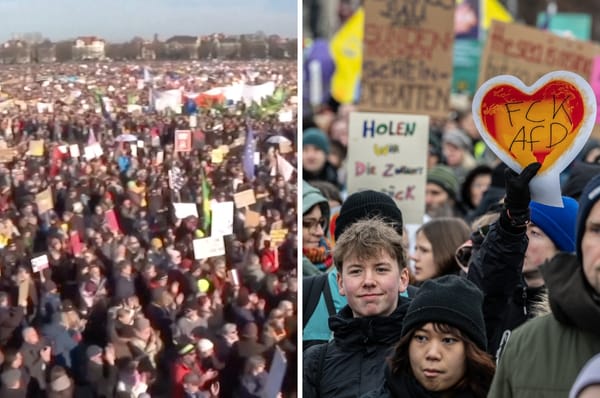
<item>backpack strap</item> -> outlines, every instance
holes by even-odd
[[[316,397],[318,398],[322,395],[320,394],[321,390],[321,383],[324,365],[328,347],[329,343],[325,343],[320,345],[319,350],[319,359],[318,366],[315,383],[316,387]]]
[[[303,327],[305,327],[317,306],[320,299],[321,292],[324,292],[327,281],[328,274],[322,274],[320,275],[307,277],[303,278]]]
[[[326,274],[325,275],[325,282],[322,290],[325,302],[328,312],[329,316],[336,315],[337,311],[334,304],[330,286],[329,285],[328,276],[330,275]]]

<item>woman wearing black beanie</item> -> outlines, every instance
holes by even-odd
[[[362,398],[391,397],[395,398],[408,397],[473,398],[486,397],[495,371],[495,365],[490,355],[485,352],[487,342],[482,308],[483,296],[476,286],[465,278],[453,275],[447,275],[442,277],[426,281],[419,290],[410,305],[403,322],[402,337],[396,346],[386,369],[386,381],[380,389],[369,392]]]

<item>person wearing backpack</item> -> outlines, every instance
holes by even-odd
[[[331,271],[318,275],[303,278],[303,351],[314,345],[328,342],[332,338],[332,333],[328,325],[328,320],[330,316],[334,315],[347,304],[346,298],[339,293],[337,285],[337,269],[333,266]],[[351,225],[361,219],[379,217],[391,226],[399,236],[403,235],[403,220],[401,211],[392,198],[381,192],[370,190],[366,190],[350,195],[342,204],[339,214],[335,222],[334,237],[337,242],[342,233]],[[407,296],[414,287],[401,294]]]
[[[339,398],[359,396],[376,388],[383,383],[385,360],[395,342],[399,340],[404,316],[410,299],[398,295],[408,287],[409,274],[401,236],[386,222],[380,218],[368,218],[353,223],[341,235],[334,248],[334,263],[337,270],[337,284],[340,294],[346,297],[348,304],[328,320],[334,336],[332,341],[308,348],[303,354],[303,397],[334,397]]]

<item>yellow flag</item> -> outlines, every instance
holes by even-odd
[[[362,66],[364,26],[364,11],[361,6],[352,16],[338,31],[331,40],[330,45],[330,51],[335,64],[335,71],[332,77],[331,86],[331,91],[332,97],[342,104],[352,103],[355,98],[357,86],[361,74]]]
[[[483,10],[482,27],[484,30],[488,30],[491,24],[491,20],[496,20],[509,23],[513,21],[513,17],[504,7],[498,0],[484,0],[483,3]]]

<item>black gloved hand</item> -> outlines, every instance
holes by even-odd
[[[531,198],[529,184],[532,179],[538,172],[542,165],[537,162],[529,164],[519,175],[507,167],[505,171],[505,181],[506,197],[504,203],[508,220],[513,227],[525,226],[529,221],[529,213],[530,215],[529,205]]]

